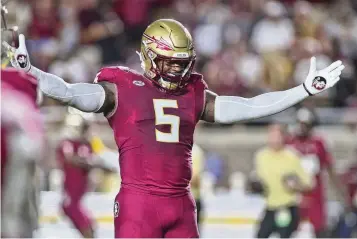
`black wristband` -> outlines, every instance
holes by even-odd
[[[310,93],[307,89],[305,85],[305,83],[303,83],[303,86],[306,91],[309,95],[310,96],[314,95]]]

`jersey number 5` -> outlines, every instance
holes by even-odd
[[[170,125],[171,127],[171,132],[169,133],[162,132],[156,129],[155,128],[156,139],[157,141],[162,142],[171,143],[175,143],[179,142],[179,134],[180,118],[177,116],[166,114],[164,112],[164,108],[178,108],[178,105],[176,100],[159,99],[153,99],[154,108],[155,114],[155,125]]]

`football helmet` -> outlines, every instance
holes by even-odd
[[[304,137],[308,136],[312,130],[313,128],[317,123],[317,117],[315,113],[311,110],[307,108],[303,107],[304,108],[300,108],[296,113],[296,120],[298,124],[297,133],[299,136]]]
[[[16,47],[17,48],[19,46],[18,41],[18,28],[17,26],[9,27],[8,26],[6,17],[8,13],[8,11],[5,5],[5,4],[9,2],[9,0],[5,1],[1,1],[1,28],[2,40],[7,40],[5,41],[10,42],[12,47]],[[3,47],[1,53],[1,68],[4,69],[10,63],[10,59],[12,55],[12,53],[7,50],[7,49]]]
[[[141,62],[141,67],[143,68],[145,76],[152,80],[161,87],[168,91],[175,91],[184,87],[189,83],[190,76],[194,66],[196,55],[191,35],[187,29],[178,21],[171,19],[160,19],[149,25],[143,34],[141,44],[141,52],[139,54]],[[171,65],[173,64],[178,64],[181,70],[178,72],[169,71],[164,69],[164,65]]]
[[[90,127],[90,124],[88,120],[83,117],[83,115],[74,113],[71,113],[75,111],[69,111],[69,113],[65,116],[64,123],[64,132],[66,136],[72,138],[76,138],[87,137],[87,134]]]

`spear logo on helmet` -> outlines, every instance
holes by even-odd
[[[148,40],[147,44],[154,43],[156,44],[158,49],[164,50],[168,51],[173,50],[173,47],[161,37],[159,40],[154,37],[156,36],[151,37],[145,34],[143,34]]]

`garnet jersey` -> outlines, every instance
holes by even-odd
[[[39,112],[36,106],[37,89],[37,83],[31,76],[13,68],[7,68],[5,69],[1,69],[1,82],[2,104],[2,116],[1,123],[2,121],[1,142],[1,158],[2,172],[3,172],[5,165],[7,147],[6,145],[8,136],[11,130],[9,129],[12,125],[16,124],[22,128],[26,126],[26,132],[36,134],[36,137],[42,137],[42,132]],[[6,113],[5,109],[10,109]],[[30,117],[31,114],[34,117]],[[31,127],[30,124],[34,124]],[[16,109],[18,110],[11,110]]]
[[[171,94],[160,88],[152,81],[140,74],[128,68],[120,67],[102,68],[98,74],[95,82],[107,81],[115,84],[117,91],[117,105],[112,113],[107,114],[108,121],[114,132],[115,139],[120,152],[120,169],[123,187],[128,187],[154,194],[163,195],[182,195],[188,192],[192,171],[191,149],[192,151],[194,129],[202,114],[204,107],[204,94],[207,87],[201,75],[195,73],[191,75],[191,81],[181,94]]]
[[[347,185],[349,195],[349,199],[350,203],[356,207],[357,207],[357,163],[356,163],[353,165],[342,175],[341,180],[345,185]]]
[[[6,162],[10,156],[8,153],[16,148],[22,149],[24,155],[31,150],[36,149],[38,158],[40,155],[44,141],[44,135],[40,113],[34,103],[34,101],[22,92],[8,84],[9,78],[10,76],[14,80],[27,80],[25,79],[18,79],[16,74],[7,74],[6,71],[2,70],[1,95],[1,146],[1,180],[5,174]],[[13,138],[17,130],[21,130],[21,135],[26,137],[27,139],[31,139],[31,142],[27,142],[20,140],[26,138]],[[26,145],[21,145],[21,143],[26,143]],[[17,157],[23,154],[17,154]],[[14,145],[15,142],[19,145]]]
[[[41,159],[44,140],[44,137],[41,118],[33,100],[23,93],[5,82],[9,77],[2,74],[1,91],[1,189],[1,219],[2,236],[9,237],[30,237],[34,229],[38,227],[38,205],[37,201],[38,193],[36,179],[36,160]]]
[[[316,184],[315,188],[310,192],[305,194],[304,198],[309,201],[311,200],[316,201],[323,203],[324,199],[324,191],[323,193],[324,186],[322,180],[322,172],[324,168],[330,167],[332,163],[332,159],[330,154],[323,139],[316,136],[312,136],[308,138],[304,139],[297,137],[293,137],[288,140],[288,144],[294,147],[302,156],[302,163],[305,169],[310,173],[315,176],[315,180]]]
[[[82,197],[87,190],[88,178],[89,170],[76,165],[72,164],[65,159],[69,158],[76,157],[80,160],[83,160],[87,162],[92,159],[92,150],[89,142],[84,142],[79,140],[73,139],[67,139],[62,141],[59,145],[57,149],[57,157],[63,169],[65,178],[64,179],[63,190],[72,198],[78,198]]]
[[[35,105],[38,96],[37,85],[37,80],[32,77],[32,76],[27,74],[22,71],[19,71],[13,68],[8,68],[1,70],[1,81],[6,83],[18,91],[21,92],[29,97]]]

